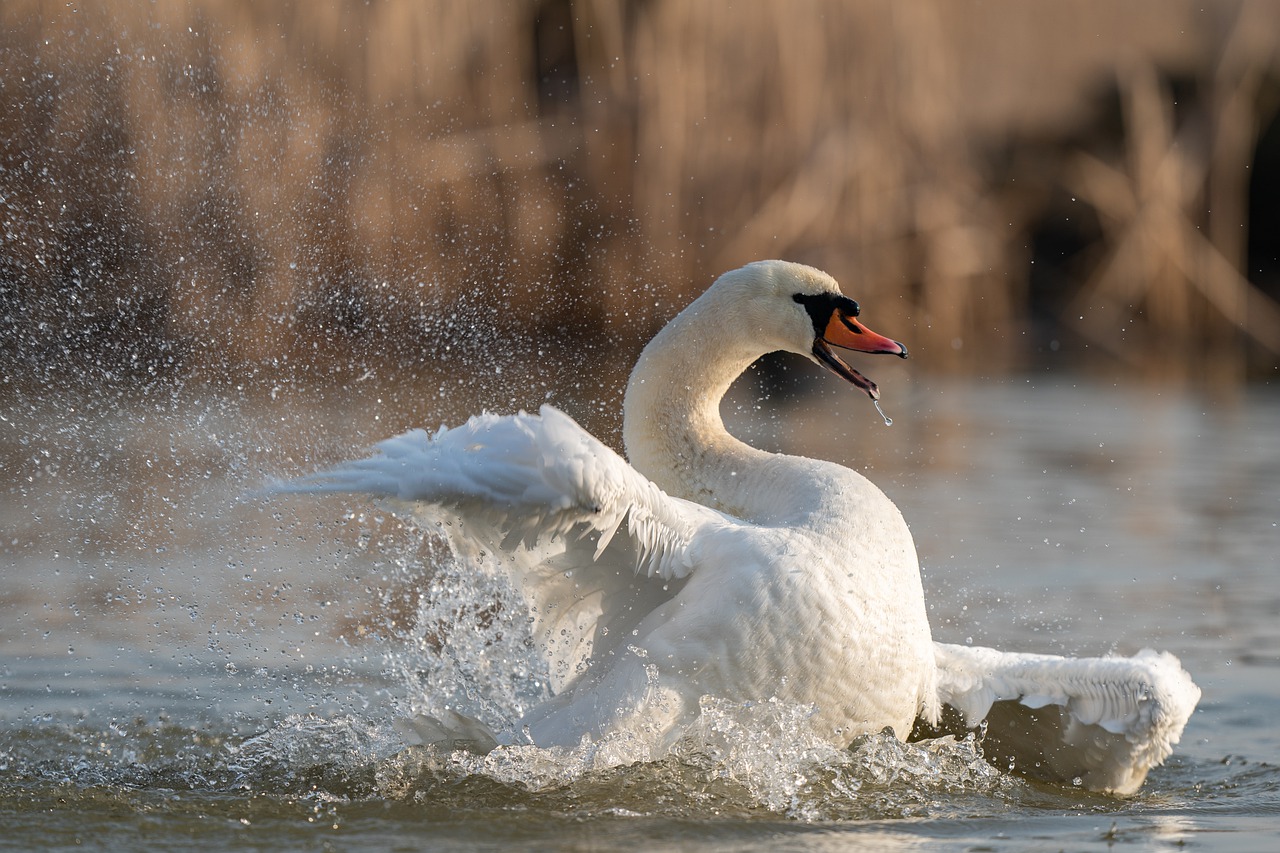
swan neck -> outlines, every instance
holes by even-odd
[[[735,473],[757,456],[765,455],[728,434],[720,412],[720,404],[731,383],[766,351],[748,335],[734,334],[710,300],[699,299],[662,330],[646,347],[630,377],[624,404],[624,441],[632,465],[670,494],[725,509],[738,509],[731,494]]]

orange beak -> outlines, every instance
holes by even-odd
[[[870,330],[853,317],[836,308],[833,312],[821,339],[826,343],[846,349],[869,353],[886,353],[907,357],[907,350],[902,344]]]
[[[861,389],[874,401],[880,397],[876,384],[846,364],[830,347],[834,346],[862,352],[894,354],[906,359],[908,351],[902,344],[870,330],[849,313],[837,308],[832,313],[823,334],[814,341],[813,354],[823,364],[835,373]]]

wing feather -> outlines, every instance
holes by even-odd
[[[693,567],[686,554],[688,543],[704,524],[725,520],[721,514],[697,504],[668,496],[565,414],[547,405],[536,415],[477,415],[458,428],[440,430],[434,436],[418,428],[375,445],[376,454],[274,486],[277,492],[360,492],[412,504],[432,505],[452,510],[465,519],[482,521],[500,533],[508,551],[520,544],[532,549],[573,532],[595,536],[597,558],[605,552],[620,529],[634,541],[637,571],[665,580],[684,578]]]
[[[589,660],[614,650],[643,616],[676,594],[695,567],[693,543],[700,532],[734,522],[708,507],[669,496],[561,411],[545,405],[538,414],[480,415],[455,428],[436,431],[413,430],[379,443],[371,455],[272,487],[279,492],[360,492],[386,499],[427,525],[441,524],[454,550],[478,566],[495,551],[523,594],[535,619],[534,636],[545,646],[553,687],[557,691],[588,667]]]
[[[985,721],[984,750],[997,765],[1006,765],[1032,776],[1119,794],[1136,792],[1151,768],[1161,763],[1172,752],[1201,694],[1175,656],[1146,649],[1131,657],[1074,658],[1001,652],[993,649],[936,643],[935,647],[939,673],[939,699],[959,714],[965,727],[974,728]]]

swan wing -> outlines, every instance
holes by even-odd
[[[504,550],[521,545],[531,548],[569,534],[596,534],[596,556],[600,556],[623,525],[635,545],[636,571],[669,580],[685,577],[693,567],[685,548],[702,524],[726,518],[701,505],[669,496],[558,409],[545,405],[537,416],[524,413],[512,416],[479,415],[457,428],[440,430],[433,436],[418,428],[375,445],[375,454],[278,485],[275,490],[302,492],[362,492],[408,504],[441,506],[501,532]]]
[[[1124,795],[1137,791],[1151,768],[1160,764],[1173,750],[1201,694],[1175,656],[1146,649],[1131,657],[1069,658],[1050,655],[1009,653],[987,648],[935,643],[939,698],[952,725],[969,730],[986,722],[982,751],[996,766],[1010,768],[1024,775]]]
[[[544,405],[538,414],[480,415],[455,428],[443,429],[432,435],[419,428],[379,443],[373,455],[274,486],[273,492],[362,492],[385,499],[392,507],[444,532],[456,554],[474,566],[497,557],[523,594],[534,618],[534,638],[546,648],[552,688],[557,691],[585,669],[590,659],[611,651],[654,609],[675,595],[696,566],[694,543],[701,531],[733,524],[733,520],[707,507],[667,495],[613,451],[556,408]]]

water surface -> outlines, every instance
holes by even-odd
[[[454,664],[452,686],[439,682],[439,637],[420,623],[419,592],[447,561],[440,547],[370,505],[344,498],[264,500],[252,494],[268,476],[308,470],[398,429],[405,415],[385,408],[377,392],[265,395],[184,391],[157,397],[71,400],[48,394],[17,399],[0,422],[5,496],[0,515],[6,566],[0,612],[0,847],[19,849],[474,849],[523,847],[769,849],[1144,849],[1252,850],[1268,847],[1280,830],[1280,591],[1280,396],[1263,389],[1221,402],[1173,392],[1044,381],[929,382],[891,373],[881,378],[892,428],[862,399],[833,387],[773,409],[742,388],[725,409],[732,429],[763,446],[835,459],[867,473],[899,504],[917,536],[935,635],[941,640],[1065,654],[1131,653],[1147,645],[1175,652],[1205,692],[1175,755],[1133,799],[1120,800],[1003,777],[980,760],[971,742],[908,746],[875,737],[843,753],[806,740],[800,708],[708,706],[700,736],[675,757],[612,768],[597,755],[503,751],[486,759],[407,748],[393,721],[438,691],[502,682],[516,695],[529,688],[518,649],[487,647]],[[462,585],[460,605],[483,609],[487,592]]]

